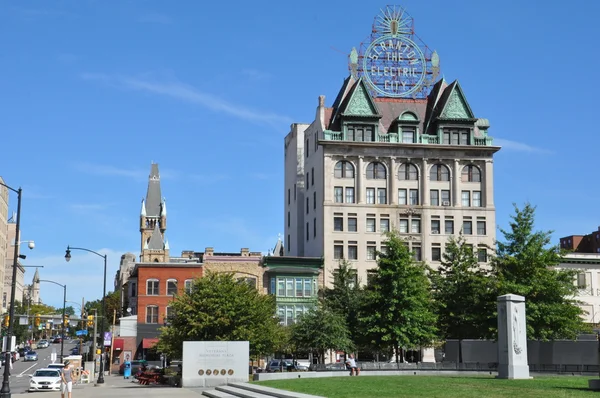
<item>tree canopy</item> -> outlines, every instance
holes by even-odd
[[[549,340],[558,339],[573,339],[586,328],[581,317],[583,312],[574,298],[577,288],[574,282],[577,271],[553,268],[560,264],[563,255],[557,246],[551,246],[551,231],[534,231],[535,207],[527,202],[521,210],[514,204],[515,214],[511,216],[510,228],[508,230],[500,229],[505,241],[497,243],[497,255],[492,262],[493,270],[498,279],[498,294],[517,294],[525,297],[526,301],[527,331],[529,339]]]
[[[275,351],[281,344],[282,332],[276,314],[275,298],[271,295],[263,295],[254,287],[235,279],[232,274],[207,272],[204,277],[194,280],[191,290],[176,297],[172,304],[174,315],[170,320],[170,324],[162,328],[157,349],[174,358],[181,358],[183,341],[250,341],[250,355],[263,355]]]

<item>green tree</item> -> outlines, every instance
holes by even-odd
[[[231,273],[208,273],[203,277],[195,280],[190,293],[179,294],[172,303],[174,314],[169,325],[162,328],[157,349],[173,358],[181,358],[183,341],[250,341],[250,356],[258,356],[273,352],[281,343],[282,334],[278,319],[274,316],[276,312],[275,300],[273,296],[260,294],[256,288],[246,283],[237,281]]]
[[[342,316],[349,333],[351,340],[356,344],[359,339],[360,331],[359,314],[362,303],[362,290],[359,286],[356,276],[356,271],[348,261],[342,260],[339,263],[338,269],[332,272],[333,288],[325,288],[323,292],[323,303],[324,307]]]
[[[516,294],[526,297],[527,330],[528,338],[541,340],[572,339],[586,328],[581,317],[583,312],[574,298],[577,288],[574,282],[577,270],[558,270],[554,268],[561,262],[562,254],[557,246],[551,246],[551,231],[534,231],[535,207],[527,202],[522,210],[514,204],[515,214],[511,216],[510,230],[500,229],[506,241],[497,243],[497,255],[492,262],[493,270],[499,280],[499,295],[508,294]]]
[[[343,315],[321,305],[318,305],[307,313],[301,316],[292,327],[291,338],[297,349],[317,354],[321,363],[323,363],[326,351],[331,350],[351,351],[354,347]]]
[[[378,265],[373,276],[373,282],[366,287],[366,299],[361,318],[371,343],[375,347],[381,350],[392,348],[397,352],[403,348],[415,348],[421,346],[429,346],[436,340],[436,319],[430,281],[427,275],[428,269],[426,265],[420,262],[416,262],[406,243],[399,235],[397,231],[387,233],[387,245],[388,249],[386,253],[379,253]]]

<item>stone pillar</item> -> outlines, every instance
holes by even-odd
[[[484,184],[485,190],[482,199],[486,201],[482,204],[486,207],[494,207],[494,198],[493,193],[494,195],[493,184],[493,160],[490,159],[485,161],[485,169],[483,173],[484,177],[483,182],[484,180],[485,186]]]
[[[459,168],[459,160],[454,158],[454,164],[452,176],[452,202],[454,207],[461,207],[461,199],[460,186],[459,184],[461,176],[461,172]]]
[[[428,158],[422,158],[422,164],[421,169],[419,177],[421,184],[421,194],[422,202],[421,200],[422,205],[427,206],[430,204],[429,181],[428,164]]]
[[[389,180],[389,193],[388,191],[389,203],[392,205],[397,205],[397,200],[398,196],[397,191],[397,172],[396,168],[397,166],[395,157],[391,157],[390,161]]]
[[[497,297],[498,323],[498,378],[503,379],[530,379],[529,372],[527,352],[526,320],[525,307],[525,297],[513,294],[508,294]]]
[[[363,181],[364,177],[363,175],[364,163],[363,156],[359,156],[358,159],[358,164],[356,172],[356,182],[357,180],[356,188],[357,192],[356,193],[357,203],[364,203],[365,194],[363,185]]]

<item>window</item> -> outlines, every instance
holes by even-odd
[[[403,129],[402,132],[402,143],[414,143],[415,141],[415,131],[411,129]]]
[[[464,207],[470,207],[471,203],[470,196],[470,191],[462,191],[461,196],[461,206]]]
[[[399,172],[398,176],[400,180],[418,180],[418,171],[417,167],[413,164],[409,163],[404,163],[406,164],[402,164],[399,168]]]
[[[346,195],[346,203],[355,203],[354,194],[354,187],[346,187],[345,191]]]
[[[297,186],[298,185],[294,184],[294,198],[295,202],[297,198]]]
[[[354,166],[348,161],[338,161],[334,167],[334,177],[337,178],[354,178]]]
[[[454,234],[454,221],[449,219],[446,219],[445,222],[445,233],[448,234]]]
[[[378,188],[377,191],[377,203],[380,204],[387,204],[387,192],[386,188]]]
[[[375,141],[374,126],[370,125],[348,125],[347,130],[347,134],[348,140],[353,141],[359,141],[370,142]]]
[[[149,295],[159,295],[159,281],[156,279],[149,279],[151,280],[147,280],[147,290],[146,294]]]
[[[298,297],[302,297],[303,295],[303,279],[301,278],[296,278],[295,283],[296,288],[295,289],[295,296]]]
[[[421,220],[419,219],[411,219],[411,233],[420,233],[421,231]]]
[[[441,248],[439,247],[432,247],[431,257],[432,261],[440,261],[441,259]]]
[[[285,279],[286,293],[286,297],[293,297],[294,295],[294,280],[292,279]]]
[[[306,239],[308,242],[309,238],[309,222],[307,222],[306,225],[306,230],[305,228],[306,234]]]
[[[463,234],[466,235],[472,235],[473,231],[472,230],[472,221],[463,221]]]
[[[336,244],[335,246],[334,244],[334,259],[343,259],[343,245]]]
[[[334,231],[343,231],[343,217],[334,217]]]
[[[306,142],[305,149],[304,147],[305,151],[305,157],[309,158],[309,139],[307,139]]]
[[[278,279],[277,282],[277,295],[280,296],[284,297],[285,295],[285,279]]]
[[[376,283],[377,277],[377,271],[375,270],[367,270],[367,285],[371,286]]]
[[[313,209],[316,209],[317,199],[317,195],[316,190],[313,194]]]
[[[305,179],[305,189],[307,189],[308,191],[309,185],[309,174],[307,171]]]
[[[439,191],[437,190],[430,190],[430,202],[431,206],[439,206]]]
[[[288,254],[291,250],[291,243],[290,243],[291,241],[290,234],[287,234],[287,248]]]
[[[367,218],[366,221],[366,231],[369,232],[376,232],[376,219],[374,218]]]
[[[477,234],[480,235],[486,235],[486,222],[484,221],[477,221]]]
[[[419,203],[419,198],[418,189],[410,189],[409,192],[409,204],[412,205],[418,205]]]
[[[193,280],[189,279],[184,281],[184,289],[187,294],[191,294],[193,289]]]
[[[313,237],[316,237],[317,233],[317,230],[316,217],[313,220]]]
[[[481,182],[481,174],[480,169],[476,166],[472,165],[468,165],[463,168],[461,178],[462,182]]]
[[[407,203],[407,190],[405,189],[399,189],[398,192],[398,204],[401,205],[406,205]]]
[[[422,250],[420,245],[417,245],[413,244],[412,251],[414,260],[419,261],[423,260],[422,259]]]
[[[358,249],[356,244],[350,244],[348,247],[348,259],[351,260],[357,260],[358,258]]]
[[[270,288],[269,293],[272,294],[276,294],[276,278],[270,278]]]
[[[375,189],[373,188],[367,188],[366,191],[366,200],[367,204],[375,204]]]
[[[475,207],[480,207],[482,206],[481,195],[481,191],[473,191],[472,194],[472,206]]]
[[[290,193],[290,189],[288,189],[287,192],[287,199],[288,205],[290,205],[291,197]]]
[[[408,219],[400,219],[399,222],[399,232],[402,233],[408,233]]]
[[[311,170],[311,186],[314,186],[314,167],[312,167]]]
[[[136,283],[132,283],[131,290],[131,296],[134,297],[136,296],[137,292],[137,288]]]
[[[384,233],[385,232],[389,232],[389,219],[387,218],[381,218],[380,221],[380,232]]]
[[[383,255],[387,255],[388,251],[388,249],[387,245],[383,244],[382,244],[380,248],[380,253]]]
[[[432,219],[431,222],[431,233],[434,234],[439,234],[440,232],[440,220],[438,219]]]
[[[442,164],[436,164],[431,167],[430,176],[430,180],[433,181],[449,181],[449,175],[450,175],[448,167]]]
[[[586,277],[585,273],[578,273],[577,276],[577,288],[580,289],[585,289],[586,287]]]
[[[368,246],[367,247],[367,260],[375,260],[376,258],[376,246],[374,246],[374,242],[369,242]]]
[[[288,211],[287,214],[287,226],[290,227],[290,222],[291,218],[290,211]]]
[[[478,262],[487,262],[487,249],[485,248],[478,248],[478,254],[477,252]]]
[[[357,218],[355,217],[349,217],[348,220],[348,231],[351,232],[357,232]]]
[[[312,288],[313,282],[311,278],[304,278],[304,297],[311,297],[312,295]]]
[[[173,279],[169,279],[167,282],[167,295],[172,295],[177,294],[177,280]]]
[[[343,203],[343,188],[341,187],[334,187],[334,202],[337,203]]]
[[[371,162],[367,167],[366,174],[366,178],[369,179],[386,179],[386,169],[384,165],[380,162]]]
[[[464,130],[460,131],[456,130],[448,130],[443,133],[443,144],[460,145],[469,145],[469,139],[470,135],[469,131]]]
[[[157,324],[158,322],[158,306],[147,306],[146,309],[146,323],[149,324]]]
[[[309,199],[307,196],[306,201],[306,214],[310,213],[309,212]]]
[[[450,190],[441,190],[441,196],[442,206],[450,206],[451,204]]]

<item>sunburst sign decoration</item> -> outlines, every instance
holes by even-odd
[[[362,77],[370,88],[374,96],[398,98],[423,98],[427,96],[432,85],[439,75],[439,58],[436,52],[432,52],[414,33],[414,21],[403,8],[395,6],[388,6],[375,18],[369,43],[361,45],[360,52],[353,48],[349,58],[350,73],[356,78]]]

